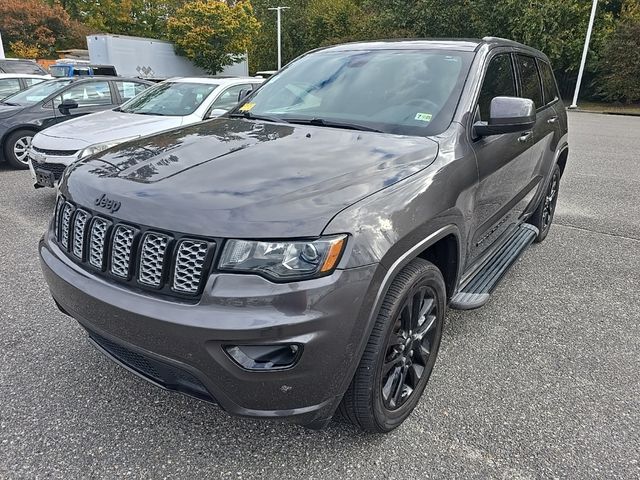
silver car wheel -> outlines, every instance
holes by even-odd
[[[20,162],[24,164],[28,164],[28,151],[30,147],[33,136],[25,136],[19,138],[15,143],[13,149],[14,154],[16,159]]]

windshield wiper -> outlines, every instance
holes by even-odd
[[[228,115],[231,118],[244,118],[253,120],[257,120],[278,123],[289,123],[288,120],[283,119],[278,117],[261,115],[255,115],[248,111],[240,112],[232,113]]]
[[[11,106],[19,106],[19,104],[10,102],[6,102],[2,101],[4,102],[0,102],[1,103],[4,105]]]
[[[287,118],[286,121],[293,124],[312,125],[316,126],[340,128],[345,129],[383,133],[382,131],[368,126],[347,122],[343,122],[328,120],[322,118],[300,119],[293,119]]]

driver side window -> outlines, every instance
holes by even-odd
[[[58,107],[64,100],[73,100],[77,102],[80,107],[88,106],[107,105],[112,103],[110,87],[108,82],[97,81],[99,82],[83,82],[68,89],[54,99],[54,107]]]
[[[481,121],[489,121],[490,111],[490,106],[492,99],[498,96],[516,96],[515,78],[512,64],[510,54],[506,53],[497,55],[490,61],[483,83],[479,97],[478,104]]]

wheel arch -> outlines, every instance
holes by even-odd
[[[0,152],[4,152],[5,144],[7,138],[14,132],[18,130],[28,130],[32,131],[36,133],[43,130],[32,124],[21,124],[14,126],[10,127],[3,135],[0,139]]]
[[[565,145],[562,149],[558,155],[556,162],[560,169],[560,177],[562,178],[563,175],[566,167],[569,151],[569,146]]]

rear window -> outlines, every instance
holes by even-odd
[[[559,94],[557,88],[554,75],[551,68],[549,64],[541,60],[538,60],[538,66],[542,77],[544,98],[545,104],[551,103],[555,101],[559,98]]]
[[[542,94],[542,89],[535,60],[533,57],[521,55],[516,55],[517,62],[521,81],[521,97],[530,99],[534,101],[536,108],[542,107],[544,104]]]
[[[12,73],[35,74],[39,75],[46,74],[46,71],[40,67],[37,63],[27,60],[6,60],[4,61],[0,61],[0,71],[7,73]]]

